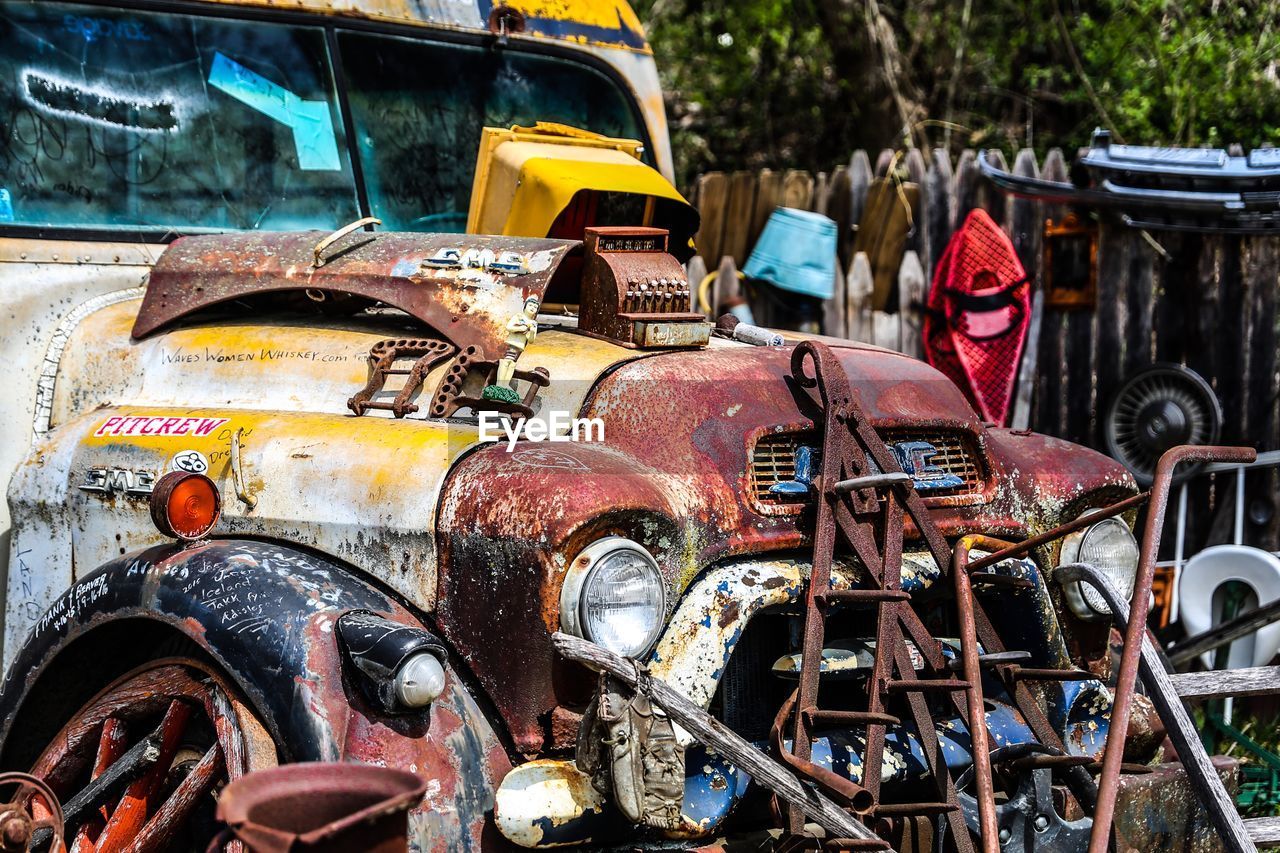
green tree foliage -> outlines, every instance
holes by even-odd
[[[647,25],[666,91],[680,179],[706,170],[790,166],[817,170],[845,160],[850,150],[912,144],[1046,148],[1058,145],[1068,150],[1086,144],[1093,126],[1109,126],[1123,141],[1154,144],[1255,146],[1280,142],[1280,2],[1273,0],[750,0],[639,0],[635,7]]]

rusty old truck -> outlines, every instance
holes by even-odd
[[[214,802],[225,784],[275,764],[344,760],[409,770],[426,784],[409,817],[410,850],[581,848],[1006,850],[1214,849],[1219,832],[1180,765],[1161,763],[1162,721],[1134,687],[1137,642],[1112,666],[1113,603],[1132,600],[1129,640],[1143,621],[1164,487],[1154,487],[1142,547],[1133,533],[1145,498],[1122,466],[1084,447],[982,423],[957,388],[923,362],[857,343],[787,334],[752,336],[706,320],[683,267],[688,233],[653,216],[669,189],[640,173],[621,195],[578,196],[585,175],[608,182],[635,159],[670,177],[669,153],[652,59],[631,10],[617,2],[407,3],[164,2],[124,11],[108,3],[0,3],[0,103],[12,117],[0,153],[0,263],[7,365],[29,385],[1,405],[0,475],[9,478],[0,769],[28,772],[48,788],[23,802],[42,826],[61,801],[68,850],[203,850],[219,833]],[[612,140],[557,126],[481,130],[544,119],[594,128]],[[591,151],[557,161],[551,136]]]
[[[225,782],[278,763],[341,759],[407,769],[429,781],[409,820],[412,850],[535,848],[561,845],[695,847],[823,837],[857,849],[937,843],[963,851],[997,830],[1004,849],[1083,850],[1102,800],[1120,848],[1154,849],[1150,839],[1214,840],[1177,766],[1145,773],[1164,736],[1148,704],[1127,689],[1125,726],[1112,719],[1109,604],[1092,589],[1057,577],[1063,564],[1095,564],[1123,594],[1148,590],[1132,525],[1141,498],[1129,474],[1105,456],[1049,437],[983,425],[954,385],[921,361],[848,341],[787,336],[765,347],[742,342],[693,311],[691,287],[661,228],[588,227],[582,240],[359,231],[189,236],[171,243],[149,274],[144,291],[85,312],[69,330],[50,396],[49,423],[14,476],[5,681],[0,697],[0,762],[43,778],[60,800],[81,802],[94,777],[151,739],[163,748],[129,815],[80,809],[65,831],[105,849],[202,849],[213,833],[213,796]]]

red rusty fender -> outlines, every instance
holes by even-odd
[[[505,353],[506,323],[522,311],[527,297],[542,299],[553,281],[577,289],[573,263],[558,276],[564,259],[581,253],[581,243],[569,240],[441,234],[359,232],[347,235],[321,252],[315,251],[324,236],[320,231],[205,235],[182,238],[169,245],[155,265],[132,334],[136,340],[202,308],[258,294],[295,292],[320,303],[334,298],[335,293],[390,304],[428,325],[460,348],[476,346],[490,359]]]

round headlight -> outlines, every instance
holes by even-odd
[[[620,655],[635,658],[647,652],[658,638],[665,612],[665,591],[662,577],[655,559],[641,545],[621,537],[609,537],[591,544],[572,563],[561,591],[561,623],[565,631],[588,640]]]
[[[1107,576],[1124,600],[1130,600],[1133,594],[1140,551],[1137,541],[1127,525],[1117,518],[1108,518],[1064,538],[1061,553],[1060,564],[1086,563],[1094,566]],[[1064,585],[1065,600],[1073,612],[1082,619],[1098,619],[1110,617],[1112,612],[1102,597],[1091,585],[1077,582]]]

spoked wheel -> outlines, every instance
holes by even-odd
[[[214,820],[215,796],[225,784],[251,771],[276,765],[275,747],[260,723],[222,680],[204,664],[188,658],[171,658],[153,662],[120,678],[75,713],[39,757],[31,774],[45,781],[62,802],[68,848],[75,853],[146,853],[175,850],[203,851],[217,832]],[[34,838],[32,850],[48,850],[51,838]],[[226,849],[240,849],[236,841]]]
[[[46,836],[52,845],[61,845],[63,838],[63,814],[59,801],[45,783],[31,775],[15,772],[0,773],[0,791],[12,786],[14,791],[0,806],[0,851],[26,851],[34,835]]]

